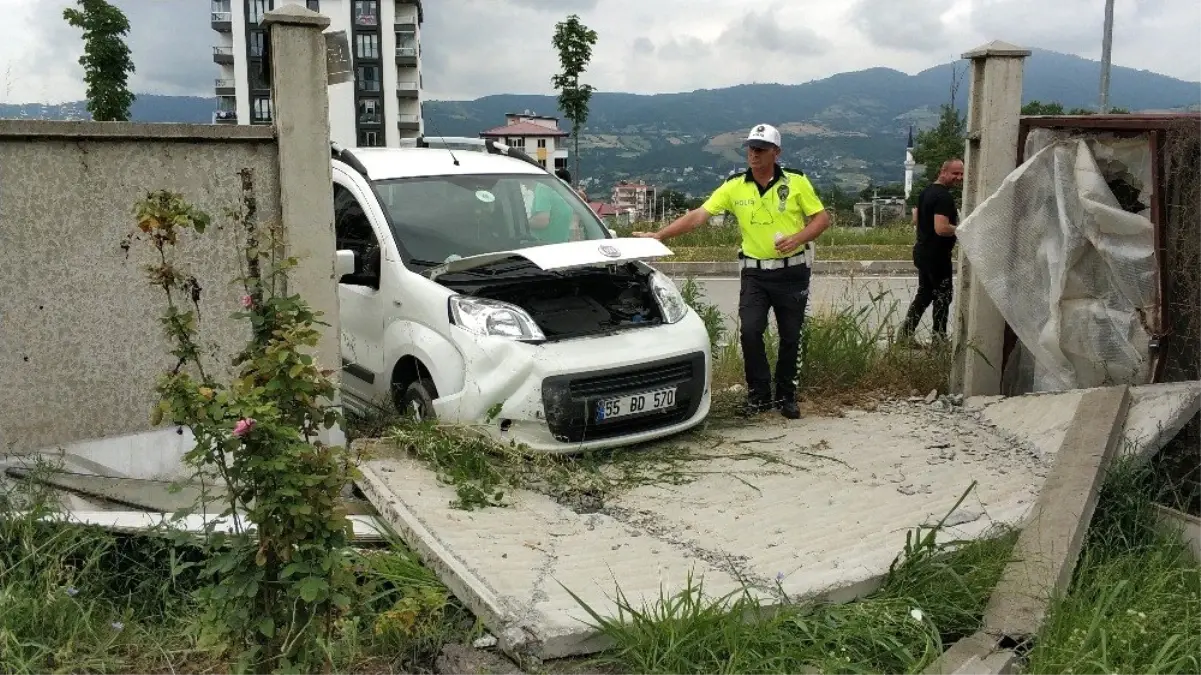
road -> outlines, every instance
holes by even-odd
[[[826,275],[813,275],[811,285],[810,314],[830,313],[852,307],[872,331],[885,321],[894,328],[899,327],[917,286],[917,276],[863,276],[857,277]],[[739,280],[734,277],[697,277],[696,281],[704,294],[706,302],[716,305],[727,318],[727,327],[736,328],[739,287]],[[928,309],[918,330],[918,338],[929,335],[932,312]],[[683,284],[684,278],[674,278],[677,285]],[[953,313],[957,304],[955,297],[950,308]]]

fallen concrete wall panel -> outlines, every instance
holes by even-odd
[[[985,611],[984,624],[987,633],[1009,637],[1020,642],[1038,635],[1053,599],[1066,591],[1085,538],[1105,475],[1105,470],[1117,453],[1130,401],[1129,386],[1117,386],[1084,392],[1038,501],[1025,524],[1015,547],[1014,561],[1006,567]]]

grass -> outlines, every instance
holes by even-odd
[[[201,549],[155,534],[125,535],[63,522],[49,493],[30,482],[19,482],[14,489],[0,493],[0,672],[16,674],[50,672],[228,672],[235,666],[225,655],[198,646],[196,617],[201,615],[191,593],[198,588],[197,567]],[[468,639],[477,629],[471,616],[410,552],[394,537],[386,548],[345,551],[358,579],[353,607],[338,620],[334,639],[326,646],[338,672],[412,672],[416,668],[427,669],[444,643]]]
[[[911,257],[912,244],[903,245],[883,244],[855,244],[834,246],[818,245],[816,252],[816,260],[849,261],[876,260],[895,260],[908,261]],[[738,244],[723,246],[681,246],[673,240],[666,243],[675,255],[663,258],[661,262],[692,262],[735,261],[738,249]]]
[[[905,221],[876,228],[833,226],[826,230],[817,241],[817,260],[855,261],[866,260],[910,260],[914,236],[912,226]],[[734,260],[739,248],[741,237],[739,229],[735,226],[703,227],[667,242],[675,255],[665,258],[664,262],[701,262]],[[658,226],[654,223],[636,223],[631,226],[620,226],[615,228],[619,236],[627,236],[634,231],[650,231]]]
[[[848,300],[834,309],[819,311],[807,318],[803,330],[799,390],[801,398],[824,407],[859,405],[877,399],[926,393],[935,389],[945,393],[951,362],[951,344],[940,341],[923,346],[897,339],[894,333],[906,306],[885,290],[870,297],[868,303],[857,306]],[[743,384],[745,378],[738,333],[724,330],[715,338],[715,307],[707,302],[693,279],[686,279],[681,288],[685,298],[706,323],[714,344],[714,388],[725,389]],[[777,359],[778,338],[770,327],[765,336],[769,362],[774,370]]]
[[[639,608],[619,594],[620,620],[593,619],[616,646],[598,658],[608,671],[656,673],[919,672],[956,640],[975,631],[995,582],[1010,559],[1016,532],[1001,532],[989,540],[935,545],[928,530],[909,540],[881,589],[859,601],[841,605],[796,603],[769,610],[751,593],[708,599],[700,583]],[[0,494],[0,671],[7,673],[64,672],[227,672],[234,664],[197,644],[196,567],[200,549],[153,535],[128,536],[38,518],[56,513],[47,493],[18,482],[20,489]],[[1068,595],[1054,603],[1043,631],[1028,656],[1027,672],[1199,672],[1201,666],[1201,566],[1189,557],[1179,538],[1155,525],[1151,473],[1122,465],[1110,473]],[[352,437],[385,436],[384,447],[428,462],[456,490],[455,505],[467,509],[504,505],[513,489],[536,489],[580,512],[598,511],[613,494],[641,485],[686,483],[708,472],[703,429],[679,443],[585,454],[568,458],[526,456],[516,447],[495,444],[469,430],[399,423],[390,414],[354,420],[347,430]],[[352,609],[340,618],[328,651],[338,672],[409,672],[428,670],[442,644],[468,641],[480,631],[472,616],[398,539],[383,548],[346,551],[359,580]],[[924,350],[896,343],[887,329],[900,306],[885,295],[863,307],[816,314],[807,321],[801,387],[803,401],[835,406],[944,388],[950,353],[941,344]],[[730,335],[695,283],[686,279],[681,291],[705,322],[715,349],[714,383],[725,388],[743,382],[736,334]],[[710,424],[724,424],[739,395],[719,389]],[[779,459],[747,451],[734,456],[759,473]],[[768,335],[769,357],[774,361],[774,340]]]
[[[705,598],[702,585],[691,583],[679,593],[636,607],[618,592],[619,616],[610,619],[592,613],[592,624],[615,645],[600,659],[620,672],[685,673],[921,672],[954,642],[978,630],[992,590],[1011,557],[1017,532],[999,531],[993,539],[935,544],[928,530],[910,538],[880,590],[849,604],[786,603],[770,609],[748,592],[716,599]],[[1070,590],[1053,608],[1023,670],[1034,673],[1092,673],[1097,672],[1196,673],[1201,652],[1201,565],[1188,556],[1178,534],[1162,530],[1153,518],[1149,472],[1121,464],[1110,473]]]

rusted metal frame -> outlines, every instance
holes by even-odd
[[[1158,294],[1152,333],[1155,338],[1162,340],[1163,324],[1165,317],[1166,286],[1163,264],[1165,257],[1165,246],[1162,220],[1166,213],[1166,191],[1162,184],[1162,133],[1168,123],[1182,119],[1201,120],[1201,113],[1161,115],[1099,115],[1077,116],[1020,116],[1015,169],[1025,162],[1025,145],[1032,128],[1059,129],[1069,131],[1088,131],[1111,132],[1119,136],[1136,136],[1147,132],[1151,153],[1151,219],[1155,243],[1155,271]],[[1004,373],[1012,353],[1019,341],[1009,322],[1005,322],[1000,372]],[[1162,374],[1164,360],[1157,354],[1152,357],[1152,382],[1158,382]]]
[[[1161,380],[1165,359],[1163,359],[1165,336],[1165,323],[1167,318],[1165,261],[1167,257],[1164,230],[1167,218],[1167,187],[1163,179],[1164,165],[1163,146],[1165,141],[1163,128],[1150,131],[1152,184],[1151,215],[1155,244],[1155,270],[1158,295],[1155,308],[1156,314],[1152,323],[1155,329],[1152,336],[1156,345],[1152,350],[1151,381],[1156,383]]]
[[[1179,120],[1194,120],[1201,121],[1201,113],[1171,113],[1173,114],[1143,115],[1093,115],[1071,116],[1024,116],[1020,118],[1020,125],[1033,128],[1091,129],[1112,131],[1131,130],[1149,131],[1154,129],[1162,131],[1166,124]]]

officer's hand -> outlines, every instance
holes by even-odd
[[[642,238],[657,238],[657,232],[646,232],[636,231],[631,233],[633,237]]]
[[[779,254],[789,254],[794,252],[805,244],[801,232],[797,234],[780,239],[776,244],[776,249]]]

